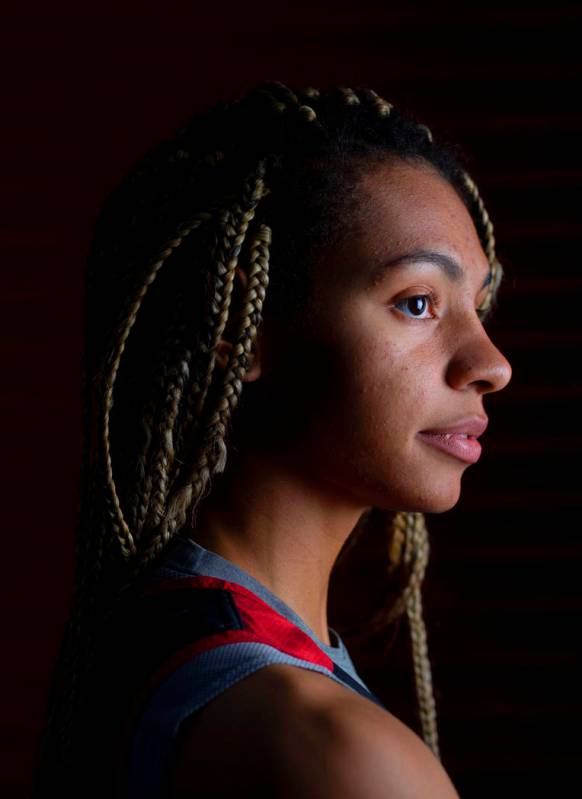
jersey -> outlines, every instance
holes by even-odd
[[[176,537],[138,587],[128,591],[117,614],[113,632],[108,632],[102,654],[109,652],[108,663],[97,667],[101,688],[96,694],[96,708],[105,725],[99,741],[111,741],[110,759],[115,779],[115,794],[124,799],[159,799],[171,751],[183,721],[231,686],[267,665],[285,664],[316,671],[384,707],[360,677],[339,634],[329,627],[330,646],[321,641],[292,608],[242,568],[188,538]],[[120,732],[115,740],[106,732],[108,720],[115,724],[117,719]]]

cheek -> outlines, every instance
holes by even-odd
[[[352,333],[359,328],[344,318],[332,336],[321,337],[298,343],[285,353],[285,358],[278,363],[270,408],[277,407],[277,416],[290,445],[311,446],[319,442],[324,448],[346,446],[353,450],[362,448],[369,453],[370,449],[378,444],[401,452],[414,433],[426,426],[427,420],[435,417],[430,412],[430,402],[435,400],[441,357],[425,340],[422,345],[407,346],[403,342],[387,340],[386,335],[378,335],[379,325],[375,319],[364,325],[360,322],[358,336]],[[349,328],[351,335],[343,334]]]
[[[431,406],[438,395],[441,362],[436,352],[429,351],[427,347],[407,348],[398,343],[377,341],[363,349],[356,348],[345,361],[341,376],[342,398],[337,395],[337,400],[352,427],[365,441],[367,445],[372,445],[375,434],[387,442],[392,441],[396,445],[420,430],[432,415]]]

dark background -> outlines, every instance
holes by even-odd
[[[3,82],[1,243],[3,251],[1,305],[3,377],[1,400],[3,484],[2,586],[1,763],[0,789],[6,798],[27,796],[35,744],[43,717],[48,678],[63,627],[70,589],[80,454],[80,376],[82,273],[93,221],[107,191],[145,150],[181,125],[192,112],[266,78],[298,85],[368,85],[399,106],[414,111],[436,133],[458,140],[472,157],[472,171],[494,222],[499,255],[508,275],[491,335],[515,368],[511,386],[485,403],[491,420],[481,461],[465,473],[462,499],[450,513],[429,518],[432,549],[424,596],[444,763],[464,799],[561,795],[557,784],[579,786],[582,701],[580,487],[581,312],[580,135],[581,9],[547,1],[535,6],[480,4],[430,5],[356,1],[327,3],[217,4],[155,7],[83,5],[83,10],[0,10],[0,68]],[[352,650],[363,677],[409,724],[416,725],[406,637],[402,628],[389,655],[378,643]]]

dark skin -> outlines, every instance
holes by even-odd
[[[311,315],[290,324],[266,320],[260,330],[246,382],[255,383],[252,407],[242,414],[225,473],[214,480],[211,495],[201,504],[192,538],[246,570],[294,609],[322,641],[329,644],[327,609],[328,580],[338,554],[362,513],[369,507],[439,513],[455,506],[467,463],[427,445],[417,433],[470,417],[485,418],[484,395],[507,386],[512,368],[488,336],[475,310],[485,296],[489,265],[466,207],[448,182],[429,165],[397,162],[370,165],[360,176],[361,213],[349,238],[320,257],[313,274]],[[443,768],[420,738],[388,712],[322,675],[288,665],[267,666],[231,687],[188,720],[178,741],[166,796],[230,795],[233,789],[273,796],[421,799],[453,799],[458,796]],[[455,282],[432,262],[417,259],[377,273],[381,264],[422,249],[453,257],[463,270]],[[225,336],[218,349],[218,364],[224,367],[231,344]],[[438,294],[438,308],[429,300],[411,302],[412,296]]]

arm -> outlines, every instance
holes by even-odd
[[[287,799],[460,799],[441,765],[421,739],[391,714],[355,693],[320,674],[291,666],[279,665],[264,668],[225,691],[186,724],[175,752],[164,799],[191,799],[195,796],[228,797],[235,791]]]
[[[342,694],[323,710],[317,707],[307,708],[295,716],[293,725],[281,739],[280,759],[278,773],[279,785],[275,795],[285,799],[337,799],[459,799],[457,792],[441,764],[420,738],[391,714],[357,696],[344,696],[342,688],[338,686]]]

